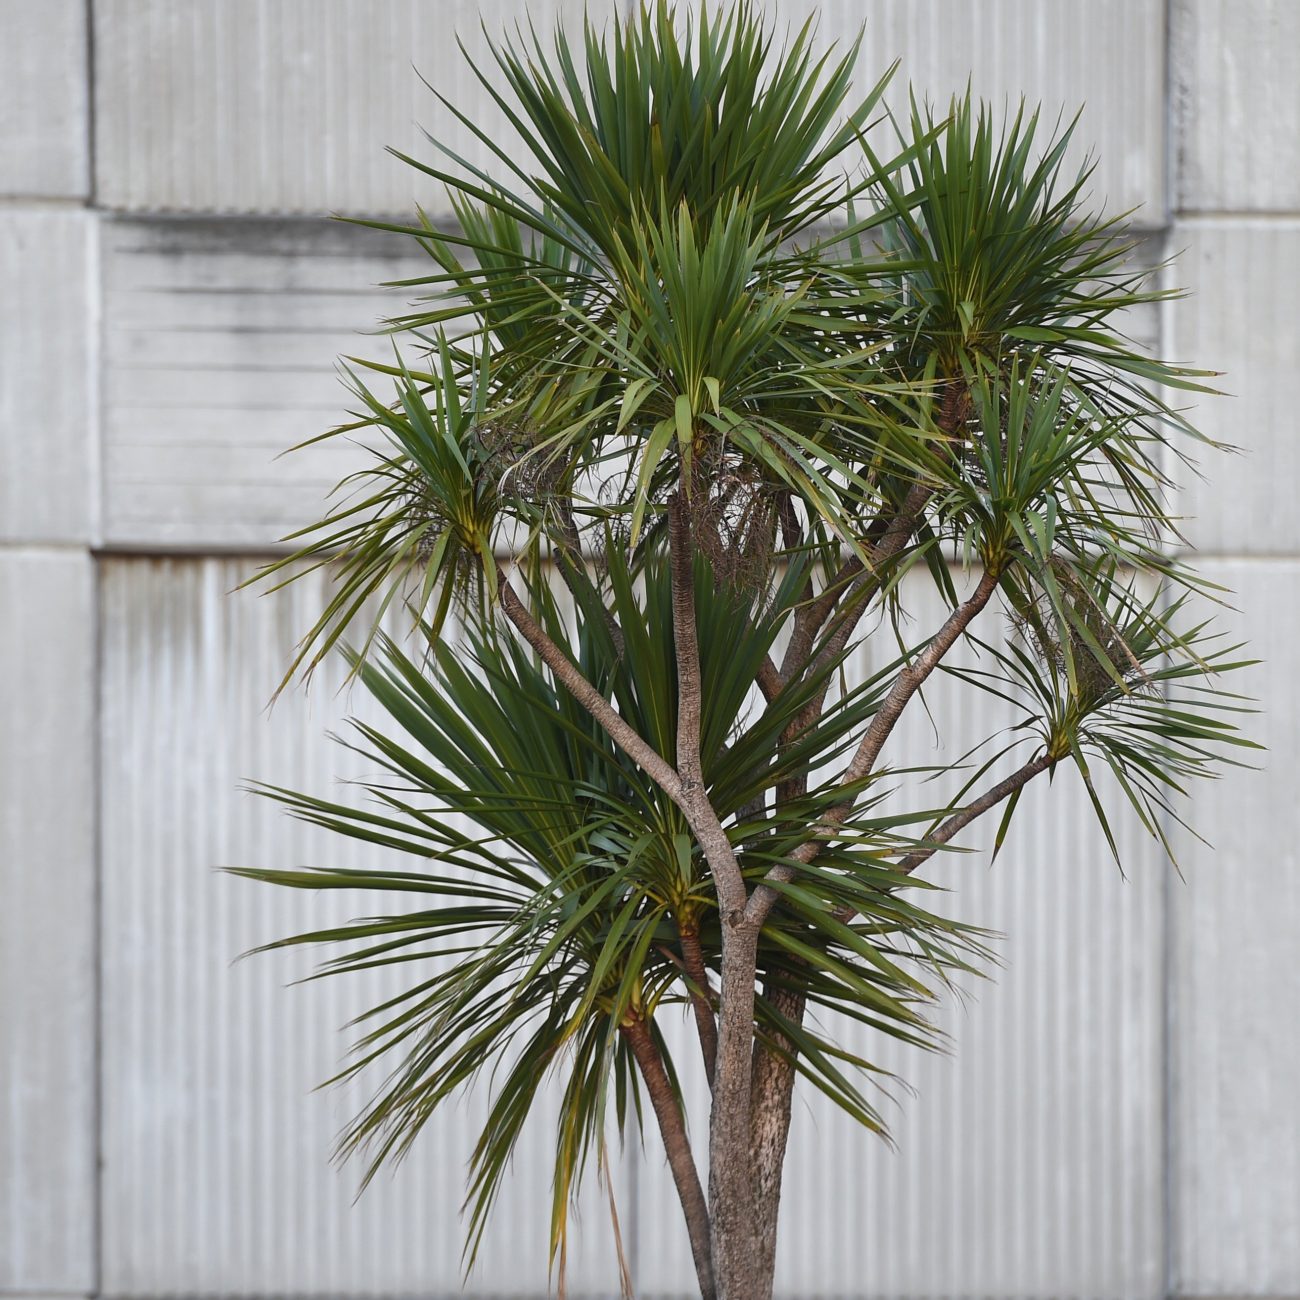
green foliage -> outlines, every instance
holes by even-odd
[[[660,2],[605,29],[505,41],[476,74],[524,142],[518,155],[447,105],[496,162],[490,176],[440,145],[450,162],[405,161],[446,184],[455,225],[368,223],[408,236],[431,258],[431,273],[402,283],[424,297],[392,326],[406,347],[394,364],[358,363],[356,419],[335,432],[379,439],[373,460],[343,485],[350,495],[263,573],[279,585],[326,565],[338,584],[289,671],[309,670],[351,633],[353,668],[397,731],[362,725],[358,744],[387,774],[365,807],[270,790],[307,821],[415,859],[401,870],[244,871],[280,885],[409,893],[412,908],[283,942],[343,944],[327,974],[411,962],[412,987],[371,1014],[349,1074],[385,1060],[393,1072],[344,1140],[378,1164],[408,1148],[436,1106],[475,1077],[492,1076],[492,1106],[470,1169],[470,1255],[546,1074],[565,1079],[556,1141],[553,1246],[583,1166],[607,1132],[640,1111],[640,1082],[624,1033],[631,1019],[648,1024],[675,1089],[678,1073],[660,1029],[663,1007],[713,997],[688,968],[687,940],[698,942],[707,978],[722,968],[716,861],[705,858],[681,792],[652,777],[574,695],[574,671],[663,764],[678,761],[683,650],[676,636],[669,503],[687,517],[702,706],[699,758],[707,800],[752,899],[770,894],[758,941],[754,1037],[866,1125],[881,1126],[859,1074],[872,1064],[842,1044],[844,1017],[914,1044],[936,1041],[925,1007],[951,972],[984,954],[980,935],[919,906],[915,867],[975,816],[1005,799],[999,845],[1022,785],[980,803],[984,783],[1018,744],[1034,746],[1021,780],[1069,762],[1082,777],[1112,848],[1116,842],[1088,763],[1103,763],[1147,830],[1163,843],[1185,783],[1243,745],[1216,677],[1243,661],[1187,609],[1207,585],[1171,551],[1166,470],[1199,436],[1164,397],[1204,377],[1146,356],[1124,334],[1126,314],[1166,297],[1136,265],[1122,222],[1088,212],[1088,171],[1065,171],[1073,124],[1043,136],[1037,113],[1020,110],[1002,125],[966,92],[940,117],[913,102],[893,157],[879,158],[868,130],[890,77],[851,97],[858,47],[818,56],[806,26],[780,46],[753,7],[687,16]],[[882,744],[916,687],[937,665],[1012,702],[1022,722],[947,806],[886,814],[882,799],[906,774],[851,761],[870,732]],[[966,629],[981,607],[958,601],[952,565],[983,566],[1016,624],[1008,645],[979,640]],[[957,619],[952,637],[904,635],[901,579],[926,568]],[[889,613],[903,652],[868,681],[849,684],[845,664],[867,608]],[[405,605],[422,653],[378,633],[382,618]],[[959,636],[982,650],[979,671],[939,663]],[[468,639],[462,649],[444,636],[453,610]]]
[[[640,1090],[619,1026],[684,998],[680,931],[699,933],[716,967],[719,925],[709,872],[680,812],[516,639],[486,624],[462,647],[434,642],[428,666],[414,662],[389,638],[381,636],[376,660],[358,665],[363,685],[402,734],[359,723],[357,746],[384,775],[368,784],[370,808],[270,788],[266,792],[311,824],[415,859],[404,869],[237,870],[238,875],[311,890],[373,888],[411,895],[411,909],[300,935],[270,946],[340,943],[348,950],[325,967],[330,975],[418,961],[421,978],[371,1013],[345,1078],[394,1053],[401,1063],[344,1137],[343,1149],[368,1148],[370,1177],[388,1156],[405,1152],[439,1102],[482,1072],[496,1070],[491,1111],[473,1155],[470,1188],[471,1257],[518,1137],[547,1072],[565,1077],[556,1142],[552,1245],[562,1240],[567,1205],[585,1158],[602,1139],[611,1082],[620,1128]],[[763,966],[768,975],[801,972],[814,1002],[912,1043],[935,1040],[919,1005],[932,996],[918,973],[926,968],[939,978],[983,952],[977,935],[910,902],[897,891],[916,883],[891,868],[886,857],[910,846],[900,816],[881,816],[862,803],[816,866],[782,893],[789,904],[764,938]],[[747,873],[758,878],[800,844],[805,826],[842,794],[829,778],[779,810],[761,802],[766,790],[840,754],[879,701],[879,677],[844,694],[818,721],[778,744],[806,702],[812,683],[750,718],[753,675],[793,608],[797,585],[788,581],[769,607],[747,594],[699,581],[696,610],[706,706],[702,726],[706,784]],[[667,567],[656,559],[642,568],[640,593],[616,560],[609,580],[627,649],[617,652],[601,619],[588,620],[574,644],[561,610],[544,587],[535,594],[546,631],[644,734],[671,753],[676,725],[677,685]],[[871,1068],[822,1032],[800,1032],[802,1073],[865,1123],[879,1129],[879,1115],[843,1065]],[[778,1025],[778,1012],[762,1003],[758,1031]],[[858,914],[853,924],[837,921],[833,913],[847,904]]]

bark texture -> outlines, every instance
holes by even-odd
[[[620,1028],[634,1055],[657,1119],[679,1199],[683,1208],[702,1300],[717,1300],[711,1259],[709,1208],[694,1160],[682,1112],[649,1027],[641,1017],[634,1017]]]

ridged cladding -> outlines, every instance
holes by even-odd
[[[95,1111],[96,1099],[95,972],[94,569],[88,556],[73,550],[0,547],[0,711],[4,735],[0,748],[0,1292],[90,1292],[95,1285]]]
[[[192,549],[266,546],[321,515],[329,489],[367,458],[345,438],[282,456],[287,449],[347,419],[358,403],[342,381],[336,357],[354,355],[385,361],[391,355],[392,337],[373,334],[381,318],[402,314],[419,289],[379,288],[380,282],[430,273],[433,265],[401,237],[316,221],[218,222],[120,219],[103,222],[103,460],[104,538],[109,545]],[[1156,331],[1155,312],[1132,313],[1126,328],[1146,346]],[[358,371],[374,391],[387,399],[392,391],[388,378]]]
[[[1170,19],[1177,203],[1180,211],[1244,212],[1300,210],[1300,8],[1290,0],[1173,0]]]
[[[96,80],[96,198],[108,208],[155,211],[412,213],[417,198],[437,212],[446,209],[441,184],[413,171],[385,152],[388,145],[441,167],[448,162],[423,136],[421,127],[450,143],[474,165],[492,164],[492,157],[421,82],[421,75],[508,150],[515,137],[457,48],[458,35],[485,69],[492,66],[482,28],[498,37],[530,21],[545,35],[558,19],[580,23],[584,7],[580,0],[437,0],[196,0],[180,6],[165,0],[99,0],[95,6]]]
[[[291,691],[267,713],[266,702],[323,589],[318,575],[270,600],[231,589],[253,570],[253,560],[136,560],[102,562],[103,960],[103,1292],[110,1295],[460,1295],[465,1165],[486,1113],[482,1092],[445,1108],[429,1123],[410,1158],[353,1202],[362,1166],[330,1167],[333,1140],[383,1076],[373,1074],[363,1087],[310,1091],[338,1069],[354,1033],[341,1026],[403,982],[400,969],[285,988],[285,981],[310,973],[322,951],[234,959],[256,944],[392,906],[393,896],[345,896],[273,889],[216,872],[222,865],[364,865],[376,854],[296,822],[242,788],[257,779],[345,799],[340,780],[376,770],[327,738],[350,712],[365,713],[363,691],[342,692],[335,664],[324,667],[307,695]],[[531,1126],[504,1187],[482,1257],[464,1295],[543,1294],[554,1127],[544,1114]],[[568,1261],[570,1295],[595,1297],[618,1289],[604,1196],[591,1184]],[[629,1214],[625,1183],[619,1185],[620,1208]]]
[[[976,97],[989,101],[998,117],[1009,107],[1013,114],[1023,96],[1029,110],[1041,103],[1040,142],[1046,139],[1063,113],[1062,127],[1082,109],[1067,158],[1071,171],[1092,154],[1098,164],[1087,187],[1093,208],[1114,214],[1137,208],[1131,220],[1145,229],[1165,225],[1165,44],[1163,4],[1156,0],[1078,0],[1069,4],[1045,4],[1036,0],[890,0],[768,0],[768,10],[794,27],[814,15],[821,37],[846,42],[862,31],[858,89],[869,89],[896,59],[900,65],[885,100],[906,122],[909,85],[943,117],[951,96],[961,94],[969,83]],[[893,129],[882,125],[872,133],[875,148],[883,159],[897,142]]]
[[[1222,372],[1204,381],[1231,396],[1172,395],[1173,404],[1189,409],[1190,418],[1210,436],[1240,450],[1241,455],[1223,455],[1210,448],[1188,448],[1198,462],[1201,476],[1181,467],[1175,474],[1183,486],[1174,503],[1191,543],[1203,553],[1277,555],[1300,553],[1300,517],[1294,507],[1294,485],[1300,473],[1300,417],[1294,397],[1295,358],[1300,351],[1300,318],[1295,307],[1300,290],[1300,219],[1240,217],[1187,219],[1174,226],[1172,247],[1184,250],[1170,278],[1192,290],[1187,297],[1166,306],[1165,351],[1173,360]]]
[[[255,942],[367,908],[266,889],[211,874],[213,863],[361,862],[235,790],[242,779],[260,778],[322,792],[334,788],[348,757],[321,737],[361,695],[338,698],[333,669],[303,698],[284,696],[268,721],[259,711],[291,644],[321,596],[315,579],[270,602],[226,594],[249,569],[242,561],[108,561],[104,563],[105,1287],[114,1294],[456,1291],[460,1176],[480,1101],[470,1101],[436,1119],[405,1166],[348,1209],[353,1179],[325,1170],[325,1152],[352,1099],[304,1091],[328,1073],[343,1045],[330,1031],[386,986],[343,981],[269,992],[268,978],[304,972],[309,960],[258,959],[229,968],[230,957]],[[981,855],[957,859],[940,874],[959,883],[955,914],[1006,931],[1008,969],[964,1011],[949,1005],[942,1014],[957,1036],[953,1060],[879,1047],[880,1059],[921,1092],[888,1109],[900,1144],[897,1156],[801,1092],[785,1200],[783,1295],[856,1293],[1153,1296],[1161,1280],[1159,899],[1163,871],[1147,846],[1124,834],[1131,884],[1122,886],[1069,774],[1025,798],[1017,828],[992,872]],[[549,1132],[539,1125],[517,1164],[471,1293],[542,1293]],[[619,1173],[626,1237],[637,1261],[638,1295],[685,1295],[691,1272],[679,1215],[653,1134],[648,1155]],[[923,714],[914,714],[894,762],[943,763],[965,751],[965,738],[1006,722],[983,698],[938,682],[930,701],[948,742],[936,750]],[[614,1292],[604,1205],[588,1204],[571,1262],[571,1294]],[[688,1039],[678,1055],[692,1081],[697,1142],[703,1146],[703,1093]],[[920,620],[938,611],[913,583]]]
[[[782,1205],[777,1292],[790,1300],[813,1296],[1005,1297],[1088,1296],[1121,1299],[1163,1296],[1161,1079],[1162,965],[1161,897],[1170,871],[1114,789],[1098,782],[1118,834],[1127,881],[1112,860],[1076,773],[1067,768],[1027,789],[997,861],[989,863],[995,813],[962,841],[977,852],[951,856],[925,874],[952,894],[921,896],[917,902],[1005,936],[994,945],[1004,965],[985,980],[958,978],[959,992],[943,994],[937,1020],[952,1036],[949,1055],[931,1055],[850,1026],[844,1037],[897,1078],[885,1080],[879,1098],[895,1147],[861,1129],[809,1086],[797,1092]],[[930,715],[915,705],[882,755],[882,763],[901,769],[953,764],[976,742],[1014,721],[1010,709],[950,677],[926,686]],[[668,1248],[678,1211],[661,1161],[646,1160],[654,1181],[641,1193],[642,1286],[652,1294],[669,1292],[677,1265]],[[918,642],[944,618],[926,578],[907,583],[908,640]],[[900,796],[881,810],[942,806],[951,777],[931,784],[900,771]],[[855,675],[881,667],[896,653],[887,623],[855,662]],[[991,610],[980,623],[980,635],[997,641],[1001,619]],[[697,1132],[707,1132],[703,1106],[696,1113]],[[684,1029],[680,1051],[694,1061]]]
[[[1221,617],[1235,639],[1250,638],[1245,655],[1264,661],[1224,687],[1252,695],[1261,713],[1246,722],[1247,733],[1267,750],[1242,756],[1261,770],[1236,769],[1197,790],[1194,820],[1209,844],[1181,835],[1180,856],[1187,878],[1172,894],[1172,1165],[1174,1294],[1193,1296],[1286,1296],[1300,1293],[1300,1119],[1294,1102],[1300,1073],[1300,968],[1295,960],[1300,923],[1300,862],[1297,855],[1295,780],[1300,747],[1295,721],[1300,705],[1300,559],[1209,561],[1205,575],[1231,589],[1238,613]]]
[[[474,163],[495,172],[501,165],[453,119],[412,73],[411,63],[510,152],[516,139],[450,38],[458,31],[478,57],[484,50],[479,18],[494,35],[528,19],[544,34],[558,16],[577,27],[584,8],[577,0],[554,0],[526,6],[517,0],[431,5],[409,0],[211,0],[176,7],[157,0],[102,0],[96,7],[97,91],[97,198],[108,207],[136,210],[295,212],[330,210],[405,213],[417,196],[438,211],[446,205],[440,187],[410,172],[382,152],[390,144],[422,158],[434,156],[415,123],[450,141]],[[1023,95],[1069,115],[1087,101],[1079,142],[1098,148],[1101,164],[1092,186],[1099,200],[1115,212],[1144,204],[1143,224],[1161,226],[1164,212],[1163,11],[1157,0],[1092,0],[1076,5],[1044,5],[1031,0],[984,0],[956,5],[935,0],[841,0],[821,6],[824,38],[849,38],[866,22],[862,79],[870,85],[895,58],[903,58],[903,74],[942,104],[973,75],[976,89],[999,105]],[[803,0],[778,7],[781,18],[802,19],[810,5]],[[598,20],[615,7],[596,3],[591,10]]]

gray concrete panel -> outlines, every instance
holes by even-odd
[[[0,209],[0,439],[0,541],[91,541],[97,532],[97,454],[93,397],[95,385],[93,342],[96,327],[93,283],[94,217],[68,207],[17,207]]]
[[[390,146],[440,166],[447,161],[424,137],[421,127],[449,143],[476,165],[499,165],[421,82],[422,76],[509,150],[514,136],[459,51],[458,33],[479,62],[492,66],[480,22],[495,35],[531,21],[545,35],[560,16],[579,24],[585,7],[580,0],[437,0],[189,0],[99,0],[96,6],[96,198],[110,208],[161,211],[413,213],[416,199],[438,212],[446,208],[441,184],[419,174],[384,152]]]
[[[0,715],[5,733],[0,749],[0,1291],[90,1291],[95,1285],[95,1109],[97,1064],[95,1021],[95,725],[93,568],[89,557],[72,551],[0,548]]]
[[[376,333],[382,317],[402,312],[413,291],[379,289],[379,282],[427,272],[432,263],[413,254],[410,241],[318,220],[295,222],[142,222],[108,220],[103,227],[104,327],[104,534],[108,544],[167,548],[264,548],[323,513],[330,488],[367,458],[344,438],[285,456],[285,450],[346,420],[359,403],[345,385],[338,364],[340,353],[389,360],[393,343]],[[392,385],[385,376],[372,375],[369,381],[386,398]]]
[[[1191,819],[1210,844],[1184,836],[1180,856],[1187,880],[1172,891],[1172,1162],[1170,1172],[1175,1294],[1202,1296],[1292,1296],[1300,1294],[1300,1118],[1295,1103],[1300,1086],[1300,969],[1296,941],[1300,931],[1300,851],[1297,847],[1296,772],[1300,762],[1300,692],[1300,559],[1209,562],[1206,574],[1234,591],[1239,614],[1225,613],[1222,620],[1235,639],[1250,638],[1249,653],[1265,662],[1224,687],[1253,694],[1263,709],[1248,731],[1268,752],[1250,757],[1263,770],[1237,770],[1197,789]]]
[[[431,158],[417,122],[490,171],[501,167],[420,83],[410,64],[510,151],[513,136],[450,37],[458,31],[478,58],[485,50],[479,22],[499,34],[526,16],[544,34],[559,15],[576,26],[584,8],[577,0],[449,2],[434,7],[414,0],[209,0],[177,7],[156,0],[101,0],[97,7],[97,195],[110,207],[143,210],[290,212],[327,210],[405,212],[417,197],[438,212],[446,206],[439,187],[404,168],[382,152],[385,144]],[[1000,107],[1024,94],[1050,117],[1086,106],[1075,158],[1095,147],[1101,161],[1092,187],[1099,205],[1117,211],[1143,204],[1142,224],[1159,227],[1164,221],[1164,12],[1157,1],[1088,0],[1082,4],[1045,5],[1031,0],[983,0],[959,5],[933,0],[835,0],[819,7],[824,39],[851,38],[866,21],[862,79],[869,86],[895,58],[902,58],[898,104],[909,79],[941,105],[973,76],[976,90]],[[812,7],[802,0],[776,8],[780,18],[801,21]],[[598,19],[614,5],[590,6]]]
[[[0,0],[0,195],[22,197],[85,198],[89,191],[89,156],[87,10],[86,0]]]
[[[896,59],[901,63],[886,101],[906,119],[909,84],[942,115],[952,95],[963,93],[969,81],[976,96],[990,102],[999,118],[1009,106],[1013,113],[1023,96],[1030,109],[1042,103],[1039,141],[1045,141],[1062,113],[1066,122],[1082,109],[1068,158],[1078,166],[1091,154],[1098,164],[1088,187],[1094,208],[1116,214],[1134,209],[1134,223],[1150,229],[1165,225],[1165,50],[1163,5],[1156,0],[1073,0],[1068,4],[1033,0],[768,0],[768,10],[795,24],[815,15],[821,36],[846,41],[863,29],[863,43],[859,66],[862,89],[870,87]],[[882,156],[897,136],[884,125],[871,135]]]
[[[1300,474],[1300,409],[1294,397],[1296,359],[1300,352],[1300,219],[1227,217],[1181,221],[1171,234],[1171,249],[1181,250],[1169,282],[1189,288],[1188,296],[1166,306],[1165,355],[1176,361],[1222,372],[1204,381],[1218,388],[1225,396],[1169,395],[1207,435],[1241,450],[1239,456],[1188,447],[1199,464],[1201,477],[1181,466],[1173,472],[1183,487],[1174,504],[1192,545],[1205,553],[1271,555],[1300,553],[1300,514],[1295,507],[1295,486]]]
[[[1176,205],[1183,212],[1300,211],[1300,6],[1292,0],[1173,0],[1170,10]]]
[[[969,828],[961,846],[974,851],[931,861],[921,875],[952,892],[918,896],[918,903],[998,933],[994,946],[1002,965],[986,969],[987,979],[960,976],[940,998],[938,1022],[952,1035],[948,1054],[932,1055],[848,1025],[844,1041],[890,1072],[875,1095],[891,1128],[893,1147],[844,1116],[815,1090],[800,1083],[787,1162],[778,1263],[780,1296],[1009,1297],[1081,1296],[1153,1300],[1163,1294],[1162,1136],[1162,895],[1171,870],[1115,789],[1098,782],[1118,836],[1126,880],[1111,857],[1077,774],[1065,764],[1049,784],[1044,776],[1026,789],[1005,845],[990,864],[997,814]],[[951,677],[928,684],[925,705],[910,708],[883,754],[902,792],[882,812],[938,805],[974,771],[927,781],[922,768],[950,764],[1015,719],[1013,709]],[[668,1292],[683,1265],[670,1249],[680,1212],[661,1161],[650,1159],[641,1196],[642,1288],[654,1295]],[[927,577],[913,575],[903,583],[908,640],[919,644],[945,615]],[[883,667],[897,651],[886,623],[854,659],[853,676]],[[1006,618],[991,608],[976,629],[995,642],[1006,632]],[[694,1063],[685,1027],[680,1058]],[[974,663],[965,649],[954,651],[953,663]]]
[[[375,865],[375,851],[306,826],[244,788],[251,781],[271,782],[335,798],[352,798],[339,780],[375,774],[375,766],[328,739],[352,713],[378,720],[362,689],[342,691],[342,661],[324,664],[309,693],[290,691],[267,713],[266,703],[325,586],[320,573],[270,599],[231,590],[255,568],[253,559],[167,560],[139,558],[104,561],[101,596],[104,784],[103,1185],[104,1292],[116,1296],[544,1295],[555,1126],[541,1113],[521,1143],[481,1258],[461,1293],[465,1162],[487,1115],[482,1089],[435,1114],[408,1158],[356,1198],[364,1162],[331,1165],[334,1140],[384,1076],[381,1069],[348,1086],[312,1091],[339,1069],[359,1030],[344,1025],[406,984],[409,971],[394,968],[288,988],[328,954],[306,949],[234,960],[255,944],[393,907],[393,896],[288,891],[222,875],[218,866]],[[605,1196],[592,1179],[585,1189],[567,1264],[571,1296],[616,1295],[617,1278]],[[615,1175],[620,1208],[629,1213],[625,1174]]]

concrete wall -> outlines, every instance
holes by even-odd
[[[580,21],[573,0],[0,0],[0,1056],[0,1297],[458,1293],[461,1168],[478,1101],[445,1116],[403,1169],[352,1206],[354,1171],[328,1167],[329,1142],[354,1098],[309,1092],[343,1051],[338,1027],[368,990],[277,987],[304,966],[228,962],[249,943],[319,918],[306,897],[270,898],[209,871],[217,862],[307,860],[324,847],[237,789],[250,776],[324,789],[340,766],[320,738],[348,704],[325,683],[262,714],[306,595],[279,603],[226,594],[352,463],[338,447],[275,459],[347,409],[333,358],[384,346],[358,335],[402,302],[376,283],[419,273],[402,241],[323,221],[324,212],[399,213],[440,198],[382,147],[429,152],[417,126],[446,134],[452,122],[410,67],[510,140],[455,50],[453,28],[481,55],[479,23]],[[962,863],[960,913],[1006,932],[1006,971],[951,1014],[952,1058],[885,1057],[918,1091],[895,1107],[899,1151],[888,1152],[809,1099],[799,1111],[784,1222],[784,1295],[1300,1296],[1300,1046],[1294,784],[1300,582],[1294,377],[1300,342],[1300,6],[1289,0],[827,0],[822,34],[847,35],[865,17],[864,78],[900,56],[902,75],[939,102],[967,80],[998,101],[1025,91],[1053,114],[1085,104],[1079,140],[1098,149],[1097,201],[1135,212],[1153,255],[1181,253],[1170,279],[1193,292],[1133,329],[1170,358],[1223,369],[1227,397],[1202,400],[1197,420],[1244,454],[1204,457],[1205,481],[1187,475],[1179,503],[1210,575],[1240,594],[1227,621],[1256,644],[1264,772],[1235,773],[1199,793],[1192,819],[1215,848],[1188,839],[1180,882],[1134,834],[1129,884],[1113,875],[1075,791],[1026,800],[1021,829],[994,869]],[[543,1294],[547,1131],[527,1147],[470,1294]],[[689,1273],[663,1164],[654,1148],[614,1174],[640,1296],[669,1295]],[[610,1294],[614,1277],[604,1208],[592,1195],[570,1260],[570,1294]],[[917,762],[959,752],[962,729],[990,721],[955,705],[954,734],[908,740]],[[800,20],[814,5],[772,1],[778,14]]]

